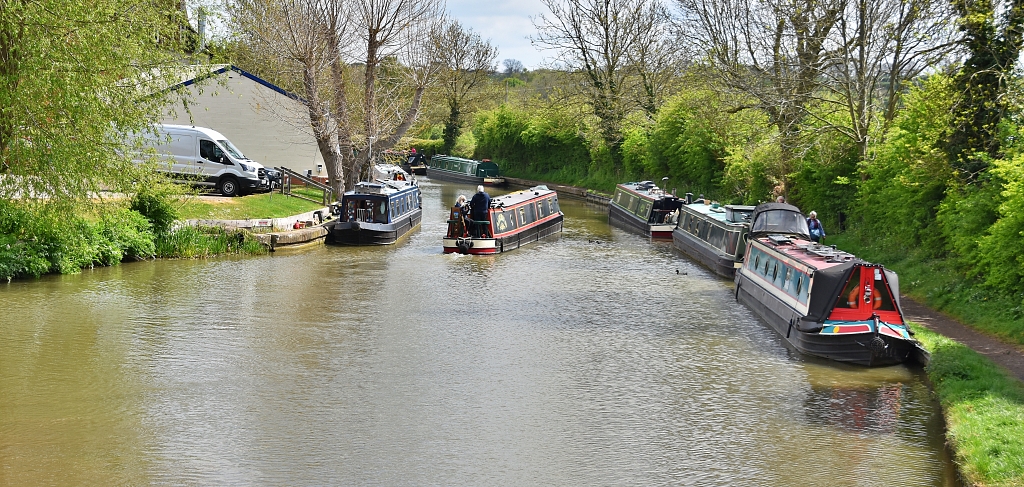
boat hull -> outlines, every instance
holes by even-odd
[[[720,276],[733,279],[735,275],[737,259],[733,256],[721,252],[689,233],[678,228],[672,232],[673,245],[688,256],[711,270]]]
[[[867,333],[836,335],[804,332],[797,329],[796,325],[802,317],[797,311],[747,277],[741,272],[736,272],[736,299],[750,309],[784,338],[788,344],[801,353],[843,362],[866,366],[883,366],[915,361],[920,352],[913,343],[882,334]]]
[[[672,239],[672,234],[674,226],[662,224],[654,225],[640,219],[615,204],[609,204],[609,220],[611,224],[620,228],[649,237],[656,239],[662,239],[667,240]]]
[[[522,246],[561,232],[564,218],[561,214],[557,217],[547,220],[516,233],[496,238],[443,238],[443,253],[461,253],[473,255],[484,255],[500,253],[516,249]]]
[[[354,222],[338,222],[330,227],[328,241],[335,244],[346,245],[386,245],[394,243],[415,228],[420,225],[422,217],[422,209],[417,209],[401,217],[398,221],[390,223]]]

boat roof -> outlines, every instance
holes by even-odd
[[[755,208],[754,206],[740,205],[728,205],[720,206],[716,204],[702,203],[683,204],[682,207],[706,216],[707,218],[716,220],[729,225],[743,225],[749,223],[751,214]]]
[[[389,197],[398,193],[414,188],[416,186],[405,181],[389,181],[367,182],[357,182],[355,188],[351,191],[345,192],[344,197],[361,195]]]
[[[897,274],[879,264],[871,263],[857,257],[851,253],[836,249],[835,246],[822,245],[800,236],[773,234],[753,238],[753,239],[790,259],[806,266],[814,273],[815,289],[811,296],[807,315],[804,320],[822,321],[832,309],[835,299],[847,282],[852,271],[858,266],[879,268],[884,272],[894,298],[899,308],[899,287]]]
[[[491,208],[496,208],[511,207],[524,202],[537,199],[542,199],[553,195],[557,195],[556,191],[550,189],[543,185],[539,185],[531,188],[493,197],[491,201]]]
[[[637,194],[642,197],[649,199],[663,199],[667,198],[674,199],[677,197],[660,188],[651,181],[641,181],[639,182],[631,182],[618,184],[617,186]]]

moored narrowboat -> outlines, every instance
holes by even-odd
[[[749,219],[755,207],[742,205],[728,205],[722,206],[701,200],[697,202],[686,202],[680,208],[677,226],[672,233],[674,246],[689,256],[723,277],[734,278],[735,268],[742,262],[746,247],[745,237],[749,228]],[[688,193],[686,201],[691,201]]]
[[[378,179],[372,182],[358,182],[354,190],[345,193],[340,203],[334,207],[338,220],[329,227],[328,241],[332,243],[351,245],[381,245],[392,244],[420,224],[422,217],[420,188],[411,181],[402,179]]]
[[[805,219],[796,207],[782,203],[759,204],[752,215],[746,254],[742,265],[736,272],[736,297],[772,326],[789,344],[802,353],[865,366],[880,366],[927,360],[927,352],[911,335],[900,308],[897,274],[881,266],[864,261],[851,254],[811,241]]]
[[[475,160],[443,155],[434,155],[428,160],[426,174],[429,178],[464,183],[481,184],[491,186],[504,186],[506,181],[501,175],[497,164],[487,159],[481,160]]]
[[[608,206],[610,223],[619,227],[657,239],[671,239],[676,223],[672,218],[682,203],[679,198],[659,188],[651,181],[625,183],[617,185],[615,193]]]
[[[559,207],[557,193],[542,185],[492,198],[488,213],[488,219],[475,221],[471,219],[469,206],[452,206],[446,234],[443,239],[443,253],[456,253],[478,255],[501,253],[561,232],[564,217]]]

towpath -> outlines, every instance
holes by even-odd
[[[999,365],[1010,371],[1018,380],[1024,381],[1024,351],[1021,347],[1006,343],[1000,340],[969,327],[949,316],[920,304],[907,296],[901,296],[901,305],[906,319],[918,323],[931,330],[953,339],[989,358]]]

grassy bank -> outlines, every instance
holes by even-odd
[[[224,197],[202,198],[191,197],[183,200],[179,203],[178,218],[183,220],[198,219],[238,220],[268,218],[280,218],[295,215],[322,208],[320,204],[278,193],[269,193],[230,198]],[[320,192],[307,195],[316,199],[320,198]],[[301,193],[301,189],[294,192]]]
[[[942,405],[947,427],[947,437],[964,480],[970,486],[1024,486],[1024,385],[1008,375],[987,358],[955,341],[916,325],[913,328],[917,337],[932,354],[931,364],[925,370]]]
[[[122,262],[155,258],[200,258],[232,254],[262,254],[268,251],[245,230],[228,230],[212,227],[175,227],[174,221],[190,219],[237,219],[286,217],[319,208],[319,204],[279,194],[265,194],[234,198],[198,198],[193,195],[181,195],[178,185],[157,186],[130,199],[112,198],[101,201],[70,203],[59,201],[0,201],[0,279],[32,278],[51,273],[70,274],[89,267],[117,265]]]

